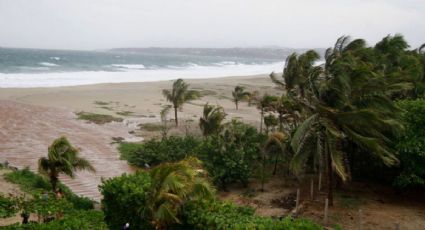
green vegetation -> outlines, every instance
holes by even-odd
[[[0,195],[0,218],[5,218],[9,217],[14,216],[17,212],[18,211],[15,206],[15,202],[10,197],[6,197],[1,194]]]
[[[163,129],[163,125],[158,123],[147,123],[143,124],[140,124],[139,127],[144,130],[151,132],[153,132],[162,131]]]
[[[56,191],[58,180],[59,174],[64,174],[74,179],[75,173],[78,170],[88,170],[94,172],[95,170],[93,166],[89,162],[83,158],[79,157],[79,151],[71,145],[69,141],[64,137],[60,137],[53,142],[48,149],[48,157],[41,157],[38,162],[38,169],[39,173],[47,176],[51,184],[53,192]]]
[[[250,97],[250,93],[245,91],[245,88],[242,86],[236,86],[234,90],[232,93],[233,100],[235,104],[236,110],[238,110],[238,105],[240,101],[246,100]]]
[[[198,161],[192,158],[178,163],[160,165],[148,173],[140,171],[132,175],[124,175],[104,181],[100,188],[104,197],[102,201],[106,221],[111,229],[118,229],[127,222],[137,229],[322,229],[317,225],[308,221],[299,219],[293,220],[288,218],[281,220],[256,216],[252,208],[235,206],[234,204],[217,201],[213,195],[213,190],[209,185],[201,169]]]
[[[172,162],[184,159],[186,157],[195,155],[196,148],[199,146],[200,140],[190,136],[182,137],[171,136],[167,138],[158,140],[154,139],[148,141],[142,144],[132,143],[120,143],[119,150],[121,154],[121,158],[127,160],[131,164],[136,166],[143,167],[147,164],[151,166],[157,165],[164,162]]]
[[[114,117],[110,115],[100,114],[85,112],[80,112],[76,113],[79,119],[82,120],[86,120],[93,123],[98,124],[103,124],[113,122],[122,122],[123,120],[122,118]]]
[[[115,113],[118,115],[125,116],[129,116],[133,114],[135,112],[129,111],[120,111]]]
[[[40,194],[46,191],[53,191],[50,183],[46,178],[32,172],[27,168],[24,169],[13,171],[4,175],[5,179],[10,182],[19,185],[20,189],[25,192],[29,194]],[[80,197],[75,194],[67,187],[60,183],[56,187],[60,188],[66,199],[77,209],[93,209],[93,201],[89,199],[84,197]]]
[[[103,220],[104,218],[102,211],[89,210],[87,211],[73,211],[65,214],[61,219],[57,220],[53,220],[47,223],[32,223],[22,225],[20,224],[15,224],[4,227],[1,229],[10,230],[57,230],[59,229],[76,230],[88,229],[93,230],[106,230],[108,229],[106,225]]]
[[[214,134],[218,134],[221,130],[222,124],[221,124],[223,120],[224,120],[226,115],[223,108],[220,106],[213,106],[206,104],[204,107],[203,111],[203,115],[200,119],[199,124],[202,133],[205,137]]]
[[[117,229],[124,224],[130,221],[134,221],[136,228],[145,229],[155,228],[156,229],[165,229],[173,224],[182,223],[179,219],[179,213],[182,205],[191,200],[208,199],[212,197],[214,193],[214,189],[208,183],[203,172],[200,167],[200,162],[195,158],[188,158],[184,160],[176,163],[162,164],[156,167],[148,173],[140,172],[129,176],[125,175],[104,181],[100,188],[104,198],[102,201],[107,223],[111,229]]]
[[[188,89],[189,85],[189,84],[185,83],[182,79],[177,79],[173,84],[172,88],[173,89],[169,90],[164,89],[163,92],[162,92],[167,101],[171,102],[174,109],[175,120],[176,128],[178,125],[178,121],[177,110],[182,108],[183,104],[191,100],[193,100],[200,97],[200,93],[197,91]]]
[[[248,207],[240,207],[231,203],[214,200],[208,201],[193,201],[185,205],[182,215],[186,224],[183,229],[204,230],[202,229],[214,230],[237,229],[241,230],[250,229],[269,229],[273,230],[282,229],[291,229],[318,230],[323,228],[309,221],[301,219],[292,219],[289,217],[279,220],[267,217],[259,217],[254,214],[255,210]]]

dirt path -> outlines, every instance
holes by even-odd
[[[12,165],[19,168],[29,166],[31,170],[36,170],[38,158],[47,154],[47,148],[55,138],[64,135],[68,138],[73,145],[81,149],[81,155],[90,161],[96,169],[96,173],[79,172],[74,180],[67,177],[61,177],[61,181],[71,188],[76,193],[100,201],[100,194],[97,187],[102,177],[105,178],[116,176],[126,172],[132,171],[125,161],[119,160],[119,155],[115,147],[110,144],[112,137],[129,137],[128,128],[120,123],[101,125],[87,124],[81,121],[75,119],[75,115],[70,110],[22,104],[10,101],[0,101],[0,161],[4,162],[6,160]]]

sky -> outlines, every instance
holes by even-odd
[[[425,0],[255,0],[0,0],[0,47],[15,47],[61,49],[82,49],[86,50],[125,47],[252,47],[277,46],[299,48],[323,48],[331,46],[339,36],[349,35],[355,38],[364,38],[371,46],[388,34],[402,33],[413,48],[425,43]]]

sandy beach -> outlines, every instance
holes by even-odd
[[[140,140],[146,136],[137,137],[133,135],[139,129],[138,124],[152,123],[159,122],[159,113],[163,105],[168,104],[162,95],[162,89],[171,88],[172,81],[156,82],[103,84],[66,87],[42,88],[6,88],[0,89],[0,161],[9,161],[11,165],[22,168],[27,166],[36,171],[38,158],[46,154],[48,145],[56,138],[62,135],[67,136],[74,145],[81,149],[81,155],[88,159],[97,170],[94,175],[87,172],[80,172],[74,180],[62,176],[61,180],[78,194],[99,200],[100,196],[97,187],[101,179],[119,175],[123,173],[132,171],[125,161],[120,160],[116,145],[111,144],[113,137],[121,137],[128,140]],[[242,103],[237,112],[231,98],[231,92],[236,85],[244,85],[248,91],[257,90],[271,94],[277,94],[275,87],[266,75],[187,80],[191,88],[201,91],[206,96],[184,105],[183,109],[179,114],[179,121],[191,120],[195,128],[202,111],[202,106],[206,103],[223,106],[227,115],[226,119],[239,118],[255,125],[259,123],[259,113],[255,107],[248,107],[246,103]],[[103,114],[107,114],[123,118],[124,122],[115,122],[103,125],[89,124],[84,121],[76,119],[75,113],[82,111]]]

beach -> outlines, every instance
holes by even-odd
[[[87,172],[78,172],[75,179],[62,177],[61,181],[67,185],[76,193],[100,201],[100,194],[97,188],[102,179],[120,175],[134,170],[124,161],[120,160],[113,138],[122,138],[129,141],[139,141],[145,138],[151,138],[147,132],[136,135],[140,124],[155,123],[160,122],[160,111],[164,105],[169,104],[162,95],[162,90],[171,88],[172,80],[164,81],[136,83],[121,83],[42,88],[0,88],[0,161],[7,161],[13,166],[20,168],[28,167],[32,170],[36,170],[38,158],[47,154],[47,147],[56,138],[63,135],[68,137],[72,144],[80,149],[81,155],[89,160],[97,170],[94,174]],[[245,122],[258,125],[260,120],[259,113],[255,106],[249,107],[245,101],[241,103],[237,112],[231,98],[234,87],[238,85],[244,86],[248,91],[257,90],[263,93],[275,94],[279,92],[266,74],[260,75],[187,80],[191,89],[199,90],[204,97],[185,104],[179,115],[180,122],[185,121],[190,121],[192,127],[197,128],[197,123],[201,115],[204,104],[219,105],[223,107],[227,115],[226,120],[241,118]],[[124,122],[113,122],[100,125],[77,119],[76,112],[86,112],[111,115],[122,118]],[[174,115],[170,113],[167,119],[172,119]],[[192,135],[198,135],[197,131]]]

